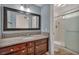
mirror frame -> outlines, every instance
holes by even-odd
[[[32,13],[19,10],[11,8],[5,7],[4,8],[4,12],[3,17],[4,21],[3,22],[3,29],[4,31],[8,31],[21,30],[40,30],[41,28],[41,16],[38,14],[36,14]],[[7,11],[12,11],[20,13],[27,13],[32,15],[39,16],[39,28],[7,28]]]

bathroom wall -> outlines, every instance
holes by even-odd
[[[50,55],[54,54],[54,48],[53,44],[54,46],[53,41],[54,43],[53,39],[54,41],[53,36],[53,4],[44,4],[41,9],[41,31],[44,32],[48,33],[49,35],[49,45],[48,43],[49,47],[48,50],[49,48],[49,54],[52,54]]]
[[[41,9],[41,31],[44,32],[49,32],[50,28],[50,5],[44,5]]]
[[[1,37],[1,15],[0,17],[0,39]],[[1,14],[1,4],[0,6],[0,16]]]
[[[62,10],[60,11],[64,14],[65,13],[69,13],[75,10],[78,10],[79,8],[79,4],[65,4],[65,6],[61,7]]]

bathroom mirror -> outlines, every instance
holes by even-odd
[[[10,8],[4,7],[4,30],[40,30],[40,15],[26,12],[14,9]]]

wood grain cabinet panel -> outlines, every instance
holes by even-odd
[[[27,51],[28,55],[33,54],[34,56],[34,47],[29,47],[31,48],[27,48]]]
[[[47,52],[47,43],[43,43],[45,44],[41,44],[35,47],[35,54],[44,54],[42,53]]]
[[[35,46],[36,44],[35,49],[35,53],[36,55],[43,54],[48,51],[48,38],[44,38],[46,39],[43,39],[39,41],[40,40],[35,41]]]
[[[11,53],[16,51],[21,50],[26,48],[25,45],[27,44],[22,43],[24,44],[20,44],[7,47],[3,48],[0,48],[0,56],[2,53],[2,55]]]

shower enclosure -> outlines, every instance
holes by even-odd
[[[64,27],[65,41],[65,47],[73,51],[78,52],[79,52],[79,11],[74,11],[76,12],[69,13],[63,16],[64,23]]]

